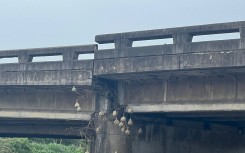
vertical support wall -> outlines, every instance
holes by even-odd
[[[110,113],[107,117],[101,118],[99,117],[97,126],[96,127],[100,128],[100,131],[96,136],[95,153],[116,153],[114,152],[121,153],[132,153],[132,151],[131,140],[129,136],[127,136],[121,132],[121,130],[118,126],[113,123],[113,118],[110,118]],[[98,111],[108,112],[110,105],[110,103],[106,96],[103,96],[109,91],[104,91],[104,93],[98,93],[101,95],[97,95],[97,101]]]

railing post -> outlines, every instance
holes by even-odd
[[[115,46],[115,50],[118,52],[123,52],[124,49],[128,47],[132,47],[132,41],[130,39],[126,38],[122,35],[121,36],[117,38],[114,40]]]
[[[243,28],[240,28],[240,37],[241,39],[245,39],[245,27],[241,27]]]
[[[240,37],[241,41],[240,44],[240,48],[243,49],[245,48],[245,27],[243,27],[239,29],[240,33]]]
[[[63,62],[64,60],[65,62],[74,60],[74,52],[69,52],[67,51],[62,53],[63,58]]]
[[[187,33],[176,33],[172,35],[173,37],[173,41],[176,46],[175,47],[173,51],[175,53],[183,53],[184,51],[184,47],[185,43],[193,42],[192,41],[193,36],[191,34]]]
[[[173,40],[174,44],[181,43],[193,42],[192,41],[193,36],[187,33],[176,33],[178,34],[173,34]]]
[[[24,52],[20,52],[19,56],[18,54],[18,59],[19,63],[27,63],[32,61],[32,57],[29,55],[28,54],[25,50]]]

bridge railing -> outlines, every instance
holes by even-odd
[[[71,85],[75,84],[80,85],[90,85],[92,81],[93,59],[82,60],[78,59],[79,55],[84,54],[94,54],[94,51],[97,50],[97,45],[84,45],[82,46],[72,46],[62,47],[44,48],[30,49],[14,50],[0,51],[0,59],[9,58],[17,58],[18,60],[17,62],[9,63],[0,63],[0,85]],[[60,61],[41,61],[43,62],[33,61],[34,57],[50,56],[55,56],[59,55],[64,58]]]
[[[235,22],[215,24],[204,25],[196,26],[183,27],[164,29],[141,31],[121,33],[100,35],[96,35],[95,41],[100,44],[114,43],[116,49],[105,50],[101,50],[95,53],[95,58],[109,58],[123,56],[137,56],[132,52],[137,51],[141,51],[141,53],[137,53],[138,57],[141,54],[159,54],[157,53],[166,54],[179,53],[188,52],[209,51],[218,50],[241,49],[245,48],[244,42],[245,36],[245,22],[243,21],[241,22]],[[239,31],[240,35],[240,39],[228,40],[217,41],[197,42],[192,42],[192,38],[195,36],[217,34],[230,33],[234,33]],[[159,45],[148,47],[132,47],[133,41],[139,41],[160,39],[164,39],[167,38],[173,38],[173,44],[169,45]],[[116,51],[112,54],[107,54],[108,51]]]
[[[42,56],[47,56],[62,55],[63,59],[63,61],[71,61],[78,60],[79,53],[80,54],[85,54],[94,53],[94,52],[97,48],[97,46],[95,45],[85,45],[81,46],[71,46],[61,47],[43,48],[30,49],[14,50],[0,51],[0,58],[18,57],[18,63],[31,63],[33,59],[33,57]]]

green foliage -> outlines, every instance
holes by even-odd
[[[85,144],[85,141],[84,140],[76,139],[59,139],[43,138],[39,139],[41,138],[30,138],[29,140],[33,142],[45,144],[51,143],[55,143],[67,145],[71,145],[80,146],[81,144]]]
[[[11,141],[5,140],[7,141],[3,141],[1,138],[0,141],[0,152],[3,153],[13,153],[14,151],[10,142]]]
[[[48,144],[32,143],[31,148],[32,152],[35,153],[81,153],[83,152],[82,149],[78,147],[73,145],[69,146],[64,145],[60,144],[52,143]]]
[[[18,138],[0,138],[0,153],[84,153],[85,151],[80,145],[86,146],[83,141],[78,140],[74,140],[68,141],[70,140],[63,141],[66,143],[64,144],[61,142],[64,140],[58,139],[36,139]],[[72,143],[72,142],[76,142],[77,143]]]
[[[28,145],[29,145],[29,140],[25,138],[21,139],[12,139],[14,140],[7,138],[9,139],[0,139],[0,152],[3,153],[31,153],[31,151]]]

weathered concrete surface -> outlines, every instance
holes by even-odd
[[[96,36],[96,37],[95,41],[102,44],[109,43],[115,43],[115,40],[132,40],[130,41],[147,40],[157,39],[168,38],[172,38],[174,34],[175,35],[179,35],[181,36],[177,38],[183,38],[178,40],[181,40],[181,43],[190,41],[190,37],[186,37],[182,36],[185,35],[189,34],[193,36],[202,35],[217,34],[222,33],[241,32],[241,38],[244,38],[243,31],[243,30],[245,26],[245,21],[240,22],[220,23],[216,24],[202,25],[183,27],[172,28],[164,29],[148,30],[144,31],[140,31],[123,33],[100,35]]]
[[[98,35],[95,40],[100,44],[114,43],[115,48],[95,51],[94,70],[93,68],[94,77],[103,78],[106,84],[106,80],[114,80],[117,84],[117,89],[114,89],[110,92],[117,92],[117,103],[133,110],[132,116],[136,115],[148,117],[149,122],[154,120],[153,116],[168,117],[191,117],[191,120],[198,120],[201,115],[204,119],[201,124],[212,122],[216,116],[220,116],[225,117],[217,124],[228,124],[233,128],[244,127],[244,91],[245,43],[244,30],[245,22],[230,23],[196,26],[132,32],[102,35]],[[97,135],[97,142],[100,149],[109,152],[114,152],[117,147],[121,152],[144,153],[202,153],[206,152],[219,153],[243,152],[244,148],[243,145],[244,136],[236,132],[222,129],[210,130],[204,130],[202,126],[197,129],[193,129],[190,124],[186,124],[185,127],[178,127],[177,125],[167,126],[162,123],[150,124],[135,120],[143,125],[144,133],[138,137],[129,137],[125,139],[123,134],[107,122],[103,124],[108,130],[101,134]],[[200,42],[192,42],[193,36],[227,33],[232,33],[235,32],[240,32],[240,39]],[[161,44],[153,46],[133,47],[134,41],[139,41],[159,39],[165,38],[173,38],[173,44]],[[120,146],[125,146],[129,150],[121,150]],[[228,117],[232,117],[232,121],[228,123]]]
[[[95,149],[95,153],[115,153],[116,151],[119,153],[126,153],[126,152],[130,153],[132,152],[131,141],[129,138],[124,135],[121,135],[121,130],[114,124],[110,114],[112,103],[116,103],[118,100],[118,96],[116,96],[111,99],[106,96],[110,92],[117,90],[117,84],[114,82],[110,82],[106,81],[103,83],[105,84],[100,84],[101,87],[103,85],[104,89],[104,90],[96,95],[96,103],[98,107],[96,111],[98,112],[102,111],[103,112],[107,112],[105,116],[103,117],[98,117],[98,119],[95,125],[96,128],[100,128],[100,132],[96,134],[96,141],[94,147]]]
[[[5,87],[0,88],[0,132],[0,136],[16,136],[39,137],[52,137],[75,138],[80,138],[81,134],[77,130],[78,128],[82,128],[88,125],[88,121],[91,119],[91,115],[95,110],[95,101],[92,90],[84,90],[84,99],[80,103],[81,108],[81,112],[77,112],[74,106],[77,96],[75,93],[71,92],[71,88],[65,88],[61,86],[58,88],[53,88],[41,86],[30,86],[26,87],[22,86],[16,87],[5,86]]]
[[[18,50],[0,51],[0,58],[14,57],[18,57],[18,63],[0,64],[0,120],[10,119],[6,122],[3,121],[0,128],[0,135],[5,136],[23,136],[54,137],[80,137],[80,132],[68,130],[71,128],[81,128],[88,125],[88,122],[91,118],[91,114],[95,112],[95,97],[91,87],[92,81],[93,60],[78,60],[78,56],[81,54],[93,53],[97,49],[97,45],[87,45],[83,46],[78,46],[58,47],[48,48],[26,49]],[[49,62],[34,62],[31,60],[35,57],[46,56],[53,56],[55,55],[61,55],[64,59],[61,61]],[[72,85],[76,85],[79,91],[83,92],[83,99],[79,101],[81,108],[81,112],[77,112],[74,106],[78,95],[71,91]],[[74,125],[74,121],[78,121]]]
[[[146,73],[157,72],[171,71],[182,70],[188,70],[203,69],[203,70],[215,68],[219,68],[221,69],[228,68],[232,69],[237,68],[241,68],[245,66],[245,50],[227,50],[229,51],[211,52],[204,52],[184,54],[173,54],[153,56],[131,57],[122,58],[102,59],[95,60],[94,75],[98,76],[102,76],[106,78],[115,75],[120,74],[120,75],[124,74],[126,75],[130,73],[141,73],[141,76],[144,77]]]
[[[59,71],[35,71],[9,72],[2,72],[0,75],[1,79],[0,81],[1,85],[50,85],[83,85],[88,86],[92,84],[92,74],[91,70],[79,71],[75,71],[69,70],[63,71],[57,70]]]
[[[101,132],[97,134],[97,136],[95,148],[95,152],[98,153],[112,153],[116,152],[121,153],[131,153],[132,151],[132,143],[130,137],[126,136],[127,135],[122,134],[121,129],[117,126],[111,121],[104,121],[102,122],[97,126],[101,128]]]
[[[244,116],[245,66],[245,22],[228,23],[154,30],[104,35],[96,36],[96,43],[115,43],[115,49],[105,50],[97,50],[97,45],[77,46],[37,49],[8,51],[0,51],[0,58],[13,57],[18,57],[18,63],[6,64],[0,64],[0,135],[11,136],[48,136],[52,137],[69,136],[73,137],[81,134],[76,132],[67,133],[67,129],[73,127],[83,127],[87,125],[92,113],[101,111],[110,113],[118,107],[133,108],[133,116],[143,117],[147,116],[149,121],[153,121],[153,115],[161,118],[174,117],[184,120],[199,120],[202,115],[201,124],[212,123],[228,126],[234,130],[213,129],[193,128],[191,124],[185,124],[185,127],[179,127],[175,124],[167,126],[161,123],[151,124],[139,120],[144,132],[140,137],[126,136],[109,120],[103,119],[94,125],[101,128],[101,133],[97,134],[94,152],[99,153],[155,153],[202,153],[206,152],[219,153],[244,153],[244,136],[241,131],[239,135],[233,128],[245,128]],[[192,42],[193,36],[227,33],[240,32],[240,39],[202,42]],[[160,39],[173,38],[173,44],[139,47],[132,47],[133,41]],[[74,106],[76,95],[70,91],[73,84],[82,90],[86,89],[85,96],[81,103],[82,112],[76,112]],[[32,62],[33,57],[40,56],[51,56],[53,55],[62,55],[63,60],[58,62]],[[95,53],[95,60],[78,60],[78,54]],[[217,116],[223,116],[222,121],[214,121]]]
[[[62,85],[79,85],[90,86],[92,83],[92,78],[93,60],[78,60],[79,54],[93,53],[97,49],[97,45],[87,45],[85,46],[78,46],[62,47],[50,48],[28,49],[24,50],[2,51],[0,53],[0,58],[13,57],[18,57],[20,63],[0,64],[0,85]],[[52,62],[32,62],[32,58],[38,56],[52,56],[54,55],[62,55],[64,61]]]
[[[41,56],[45,56],[62,55],[63,59],[63,61],[70,61],[77,60],[79,54],[93,53],[97,48],[97,45],[81,45],[79,46],[68,46],[58,47],[40,48],[27,49],[11,50],[3,50],[0,52],[0,56],[1,58],[10,57],[18,57],[18,63],[28,63],[32,62],[33,57]]]
[[[210,74],[209,76],[182,76],[175,77],[173,76],[166,79],[149,80],[128,82],[124,83],[124,93],[118,96],[123,96],[123,100],[128,107],[132,108],[136,112],[173,112],[206,111],[244,111],[245,109],[244,103],[245,99],[244,94],[245,88],[244,84],[245,80],[244,74],[229,74],[215,75]]]
[[[163,45],[159,44],[159,45],[152,46],[136,47],[125,47],[122,53],[119,52],[115,49],[107,49],[103,50],[95,51],[95,59],[102,59],[130,57],[131,57],[152,56],[170,54],[174,54],[178,49],[178,45],[174,44],[167,44]],[[222,50],[224,51],[233,50],[245,48],[243,46],[244,39],[238,40],[240,39],[233,39],[231,40],[222,40],[216,41],[196,42],[184,43],[183,46],[183,52],[186,53],[211,52],[220,51]]]
[[[48,88],[40,87],[35,89],[35,87],[30,87],[14,88],[6,87],[4,88],[0,88],[0,105],[1,111],[12,112],[14,111],[19,112],[23,112],[18,115],[24,114],[28,112],[36,112],[36,114],[40,113],[40,118],[42,113],[48,113],[44,116],[48,116],[48,114],[56,113],[60,113],[57,117],[63,116],[65,120],[66,118],[62,113],[67,113],[69,119],[69,112],[71,116],[78,114],[74,106],[77,96],[76,94],[71,92],[70,88],[66,89]],[[90,90],[86,90],[86,94],[85,94],[84,98],[80,104],[83,113],[91,114],[95,109],[95,104],[93,94]],[[0,117],[5,114],[0,113]],[[79,117],[79,115],[76,116]]]
[[[136,77],[144,77],[148,73],[158,72],[161,72],[177,70],[192,70],[199,69],[222,68],[237,68],[244,67],[244,49],[245,44],[243,31],[245,22],[236,22],[232,23],[216,24],[210,25],[196,26],[154,30],[123,33],[103,35],[96,36],[96,41],[101,44],[106,43],[115,43],[115,49],[103,50],[95,51],[94,71],[94,75],[106,78],[111,78],[119,80],[123,79],[123,73],[126,78],[128,74],[140,74]],[[215,34],[226,33],[230,33],[232,32],[240,32],[240,39],[200,42],[192,42],[192,36]],[[161,45],[140,47],[132,47],[133,41],[146,40],[161,39],[164,38],[173,38],[174,44]],[[122,75],[119,77],[112,77],[117,75]]]

